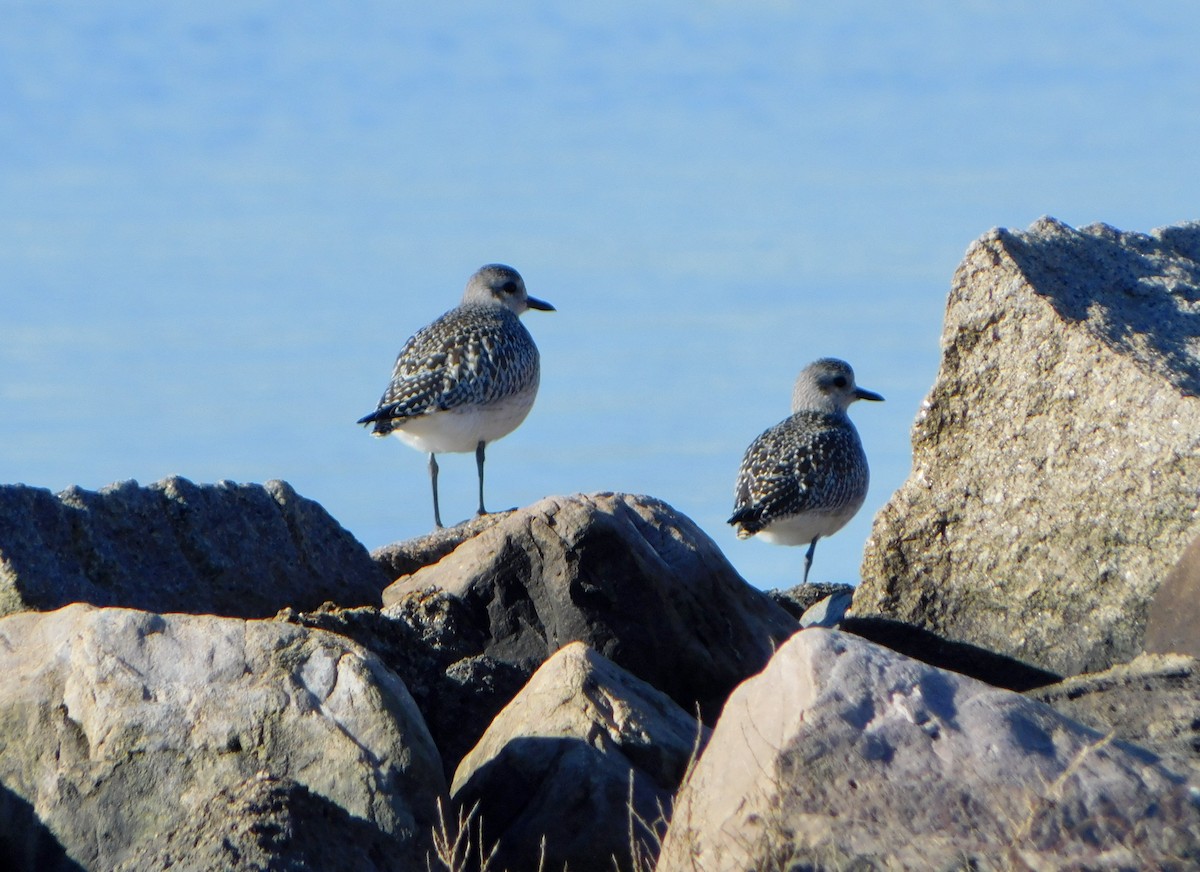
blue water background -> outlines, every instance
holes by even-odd
[[[0,1],[0,480],[60,489],[179,474],[197,481],[287,479],[371,547],[427,532],[431,519],[425,459],[394,440],[373,440],[352,422],[374,408],[403,339],[456,302],[467,276],[483,262],[507,261],[559,312],[525,316],[544,356],[541,395],[524,427],[489,449],[488,498],[492,509],[527,504],[549,494],[618,489],[661,497],[700,523],[751,583],[766,589],[798,581],[803,551],[736,540],[726,524],[739,457],[752,437],[787,414],[793,376],[816,356],[843,356],[887,402],[853,407],[874,474],[868,503],[852,524],[818,548],[813,579],[854,582],[873,516],[909,473],[911,424],[938,368],[941,317],[952,274],[969,242],[993,226],[1023,227],[1046,213],[1078,226],[1100,221],[1139,231],[1200,216],[1200,5],[1188,2],[783,3],[779,2],[321,4]],[[449,521],[474,510],[474,458],[442,458],[443,512]]]

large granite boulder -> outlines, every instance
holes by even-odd
[[[995,229],[972,244],[954,277],[943,329],[941,371],[914,425],[912,476],[878,515],[867,546],[853,613],[896,619],[1063,674],[1100,670],[1140,652],[1150,598],[1197,529],[1200,456],[1200,223],[1165,228],[1146,235],[1096,225],[1077,230],[1045,218],[1024,232]]]
[[[679,792],[657,869],[661,872],[784,869],[937,869],[1194,868],[1200,861],[1200,809],[1185,779],[1159,764],[1151,753],[1103,735],[1021,695],[925,665],[841,631],[807,628],[785,643],[765,670],[734,691],[700,759]]]
[[[329,599],[347,606],[380,604],[380,591],[389,581],[363,546],[318,504],[298,495],[286,482],[198,485],[177,476],[142,488],[130,480],[94,492],[72,487],[58,494],[24,485],[0,485],[0,616],[26,610],[50,610],[75,602],[158,611],[256,618],[270,616],[287,606],[311,610]]]
[[[495,848],[494,869],[569,868],[575,872],[611,872],[615,868],[647,868],[653,861],[669,815],[672,798],[707,730],[666,696],[577,641],[561,649],[538,669],[526,686],[494,720],[478,744],[460,763],[451,788],[455,805],[476,811],[476,840]]]
[[[742,581],[711,539],[690,520],[662,502],[648,497],[606,493],[547,498],[506,516],[467,540],[441,559],[397,580],[384,591],[385,615],[415,627],[424,638],[456,651],[447,676],[452,682],[504,674],[514,667],[527,678],[548,657],[571,641],[580,641],[671,697],[686,710],[714,719],[732,688],[765,665],[777,645],[798,629],[796,621],[764,594]]]
[[[224,845],[258,845],[269,856],[287,857],[307,844],[346,845],[351,838],[371,860],[362,870],[422,869],[445,786],[437,751],[404,684],[373,655],[342,637],[277,621],[251,621],[74,605],[49,613],[26,612],[0,619],[0,803],[11,813],[0,818],[0,844],[12,869],[104,869],[155,866],[196,869],[240,867]]]

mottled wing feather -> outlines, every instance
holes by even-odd
[[[769,526],[773,521],[815,508],[832,509],[844,504],[856,490],[859,473],[856,461],[861,452],[861,446],[852,428],[847,428],[830,415],[801,411],[766,431],[751,443],[742,461],[735,488],[735,509],[728,522],[738,527],[739,536],[750,536]]]
[[[391,381],[374,413],[363,418],[362,423],[374,423],[374,432],[385,435],[409,419],[470,404],[487,404],[524,389],[537,380],[539,364],[536,346],[517,316],[509,310],[496,307],[463,306],[448,313],[414,334],[403,347],[396,360]]]

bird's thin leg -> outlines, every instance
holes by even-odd
[[[806,552],[805,557],[805,563],[803,583],[807,584],[807,579],[815,551],[815,549],[819,536],[815,536],[812,540],[809,547]]]
[[[429,456],[429,469],[432,488],[433,504],[436,528],[442,528],[443,525],[440,516],[438,489],[438,475],[439,469],[436,459],[435,454],[431,452]]]
[[[485,515],[487,512],[484,506],[484,472],[485,450],[485,441],[480,441],[477,446],[475,454],[476,456],[479,484],[479,498],[478,515]]]

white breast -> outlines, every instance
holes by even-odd
[[[510,433],[524,421],[533,405],[537,389],[536,384],[531,388],[487,405],[465,405],[451,410],[438,412],[409,420],[392,433],[410,446],[427,453],[474,452],[480,441],[490,443]]]
[[[771,523],[770,526],[756,534],[759,539],[773,544],[794,546],[810,544],[814,537],[824,537],[832,535],[843,527],[856,513],[861,506],[862,499],[831,512],[810,511],[781,518]]]

